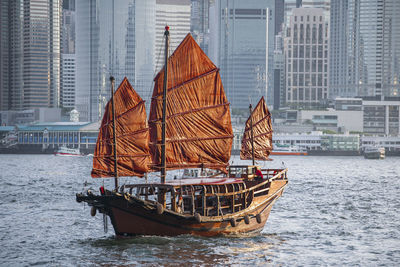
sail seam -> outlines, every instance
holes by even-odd
[[[169,92],[178,88],[182,87],[182,86],[187,84],[204,77],[209,75],[215,72],[219,71],[219,68],[212,69],[212,70],[198,76],[192,78],[170,88],[167,88],[167,92]],[[161,96],[162,96],[162,92],[158,94],[157,95],[152,97],[152,101],[153,99],[156,101],[160,101],[163,99],[156,99]]]
[[[130,157],[128,158],[139,157],[149,157],[152,155],[150,154],[145,154],[129,155],[124,154],[126,155],[124,155],[118,154],[118,158],[122,157],[126,158]],[[94,158],[114,158],[114,156],[112,155],[101,155],[97,156],[92,157]]]
[[[253,124],[253,128],[257,125],[259,124],[269,117],[271,117],[271,114],[269,114],[265,116],[255,123]],[[250,129],[250,127],[246,127],[245,130],[246,131]]]
[[[139,102],[134,106],[117,116],[115,117],[116,121],[118,121],[118,119],[124,116],[128,113],[132,111],[138,107],[140,103],[141,104],[146,102],[143,100],[142,100]],[[112,119],[105,124],[100,127],[103,128],[107,126],[113,122],[113,119]]]
[[[257,138],[268,135],[268,134],[272,134],[273,133],[272,129],[271,131],[269,131],[265,133],[255,136],[254,135],[254,139]],[[251,140],[251,138],[244,138],[243,137],[242,142],[245,141]]]
[[[140,133],[145,132],[149,130],[149,127],[146,127],[146,128],[138,130],[128,133],[120,135],[115,136],[118,138],[129,136],[130,136]],[[107,143],[104,141],[112,139],[111,137],[109,138],[103,138],[98,142],[105,143]]]
[[[213,137],[195,138],[179,139],[170,139],[166,140],[166,143],[175,143],[184,142],[201,141],[210,140],[221,139],[225,139],[232,138],[235,136],[233,135],[227,135],[223,136]],[[161,145],[160,142],[162,141],[159,141],[155,144],[157,145]],[[154,146],[154,142],[150,144],[153,144]]]
[[[228,102],[220,104],[211,106],[203,107],[195,109],[193,109],[183,112],[174,114],[167,117],[167,119],[173,118],[176,117],[185,115],[191,113],[198,112],[204,110],[216,108],[227,105],[231,104]],[[161,120],[161,118],[157,118],[159,119],[155,119],[148,122],[150,123],[156,123]]]

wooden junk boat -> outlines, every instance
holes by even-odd
[[[241,159],[252,159],[254,165],[228,166],[233,138],[229,106],[220,78],[219,71],[197,44],[189,33],[176,50],[170,57],[165,53],[165,67],[156,75],[149,119],[147,124],[144,102],[125,78],[114,94],[114,83],[111,77],[111,99],[107,105],[100,130],[93,160],[92,177],[115,177],[115,190],[107,190],[102,186],[98,195],[91,190],[75,195],[78,202],[85,202],[92,207],[91,214],[95,215],[97,211],[110,218],[117,236],[148,235],[172,235],[189,234],[204,236],[258,232],[262,230],[268,218],[273,204],[282,194],[287,182],[287,169],[262,169],[262,179],[254,160],[267,160],[272,147],[272,132],[270,115],[263,97],[253,112],[250,105],[250,116],[247,122],[242,144]],[[209,177],[166,179],[166,170],[197,168],[201,172],[212,169],[220,173]],[[118,185],[118,177],[125,176],[144,177],[148,172],[161,171],[161,181],[157,183],[147,183]],[[165,35],[165,51],[168,51],[169,30],[166,26]]]

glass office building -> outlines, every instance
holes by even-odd
[[[81,121],[97,121],[101,119],[105,105],[110,97],[110,76],[114,76],[116,81],[116,89],[125,75],[142,98],[149,100],[154,72],[155,24],[156,0],[100,0],[96,1],[82,0],[76,2],[76,103],[76,107],[79,113]]]
[[[59,107],[60,81],[60,49],[61,13],[62,11],[61,0],[11,0],[9,1],[1,1],[0,8],[1,19],[0,30],[1,42],[0,46],[1,68],[0,85],[1,83],[0,96],[0,109],[5,110],[11,109],[18,110],[45,107]]]
[[[317,8],[297,8],[293,10],[290,20],[290,25],[287,29],[284,43],[285,47],[286,69],[286,103],[290,105],[310,107],[320,105],[328,96],[328,28],[325,22],[324,17],[323,9]]]
[[[399,96],[400,92],[399,78],[400,72],[400,21],[400,1],[396,0],[340,0],[331,2],[331,29],[330,60],[331,64],[330,71],[330,85],[332,94],[332,98],[339,96],[343,97],[360,96]]]
[[[274,51],[274,43],[275,21],[274,16],[275,0],[256,0],[252,1],[226,0],[219,0],[212,6],[213,22],[210,21],[211,40],[210,47],[210,56],[220,69],[223,84],[232,109],[247,110],[250,102],[256,105],[261,96],[265,96],[268,105],[273,105],[273,93],[274,63],[273,59]]]

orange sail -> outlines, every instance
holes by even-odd
[[[240,153],[240,158],[243,160],[248,159],[246,160],[252,159],[252,135],[251,126],[253,126],[254,152],[254,160],[269,160],[268,158],[272,149],[273,149],[272,142],[272,132],[273,134],[271,119],[271,115],[266,105],[264,98],[262,97],[254,110],[247,121],[242,141],[242,145]]]
[[[166,116],[166,169],[174,169],[192,167],[205,167],[217,169],[222,169],[226,167],[231,155],[231,149],[233,137],[229,105],[222,84],[218,69],[200,48],[189,33],[169,59],[168,64],[167,101]],[[155,84],[152,98],[149,122],[152,155],[155,169],[160,166],[161,158],[161,129],[164,70],[161,70],[155,78]]]
[[[148,170],[151,160],[149,148],[149,130],[146,119],[146,114],[144,101],[141,98],[134,90],[128,80],[125,77],[114,95],[117,148],[116,150],[119,176],[137,176],[141,177]],[[114,163],[113,140],[113,126],[112,105],[111,100],[107,103],[100,129],[94,154],[93,162],[92,177],[114,177]]]

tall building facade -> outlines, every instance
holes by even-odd
[[[0,85],[0,101],[1,109],[6,110],[10,109],[17,110],[45,107],[59,107],[60,85],[60,66],[61,62],[60,58],[61,46],[60,42],[61,32],[61,18],[62,6],[61,0],[5,0],[0,2],[0,11],[1,17],[0,34],[1,38],[0,45],[1,68]]]
[[[75,54],[62,54],[61,82],[60,99],[60,106],[64,108],[73,109],[75,106],[75,89],[76,73]]]
[[[212,7],[213,18],[210,18],[210,33],[212,36],[210,46],[210,54],[211,58],[220,68],[221,75],[225,90],[231,105],[231,109],[248,110],[249,102],[256,104],[262,95],[266,98],[268,105],[273,105],[274,93],[273,88],[274,66],[273,66],[275,22],[274,14],[275,4],[275,0],[253,0],[249,1],[229,0],[218,0]]]
[[[209,38],[209,12],[210,4],[214,3],[214,0],[191,0],[191,23],[190,30],[192,35],[197,42],[205,53],[208,54]]]
[[[290,19],[290,25],[287,29],[286,35],[284,43],[285,48],[286,68],[286,103],[293,106],[315,106],[320,104],[328,98],[328,39],[328,28],[326,25],[322,9],[314,8],[295,8]]]
[[[110,97],[110,76],[115,76],[116,88],[126,75],[135,90],[144,98],[149,99],[153,79],[154,71],[155,25],[156,0],[100,0],[96,1],[80,0],[76,2],[76,93],[75,104],[81,121],[97,121],[101,119],[105,105]]]
[[[331,2],[335,2],[336,1],[326,0],[285,0],[285,21],[287,26],[289,25],[291,14],[292,16],[292,11],[294,8],[298,8],[302,7],[307,8],[320,8],[324,10],[324,14],[325,22],[329,24],[330,18],[330,8]]]
[[[181,42],[190,31],[191,13],[191,0],[156,0],[156,19],[155,32],[156,43],[155,47],[156,71],[157,73],[164,65],[164,45],[165,47],[164,36],[165,27],[167,24],[170,28],[170,54],[174,51]]]
[[[75,39],[76,41],[75,32],[75,10],[63,9],[62,16],[62,35],[61,39],[62,39],[61,49],[63,54],[74,54],[75,52]]]
[[[400,22],[400,1],[394,0],[339,0],[331,2],[331,48],[330,59],[331,63],[330,84],[332,91],[331,97],[344,96],[399,96],[400,92],[399,76],[400,72]]]

